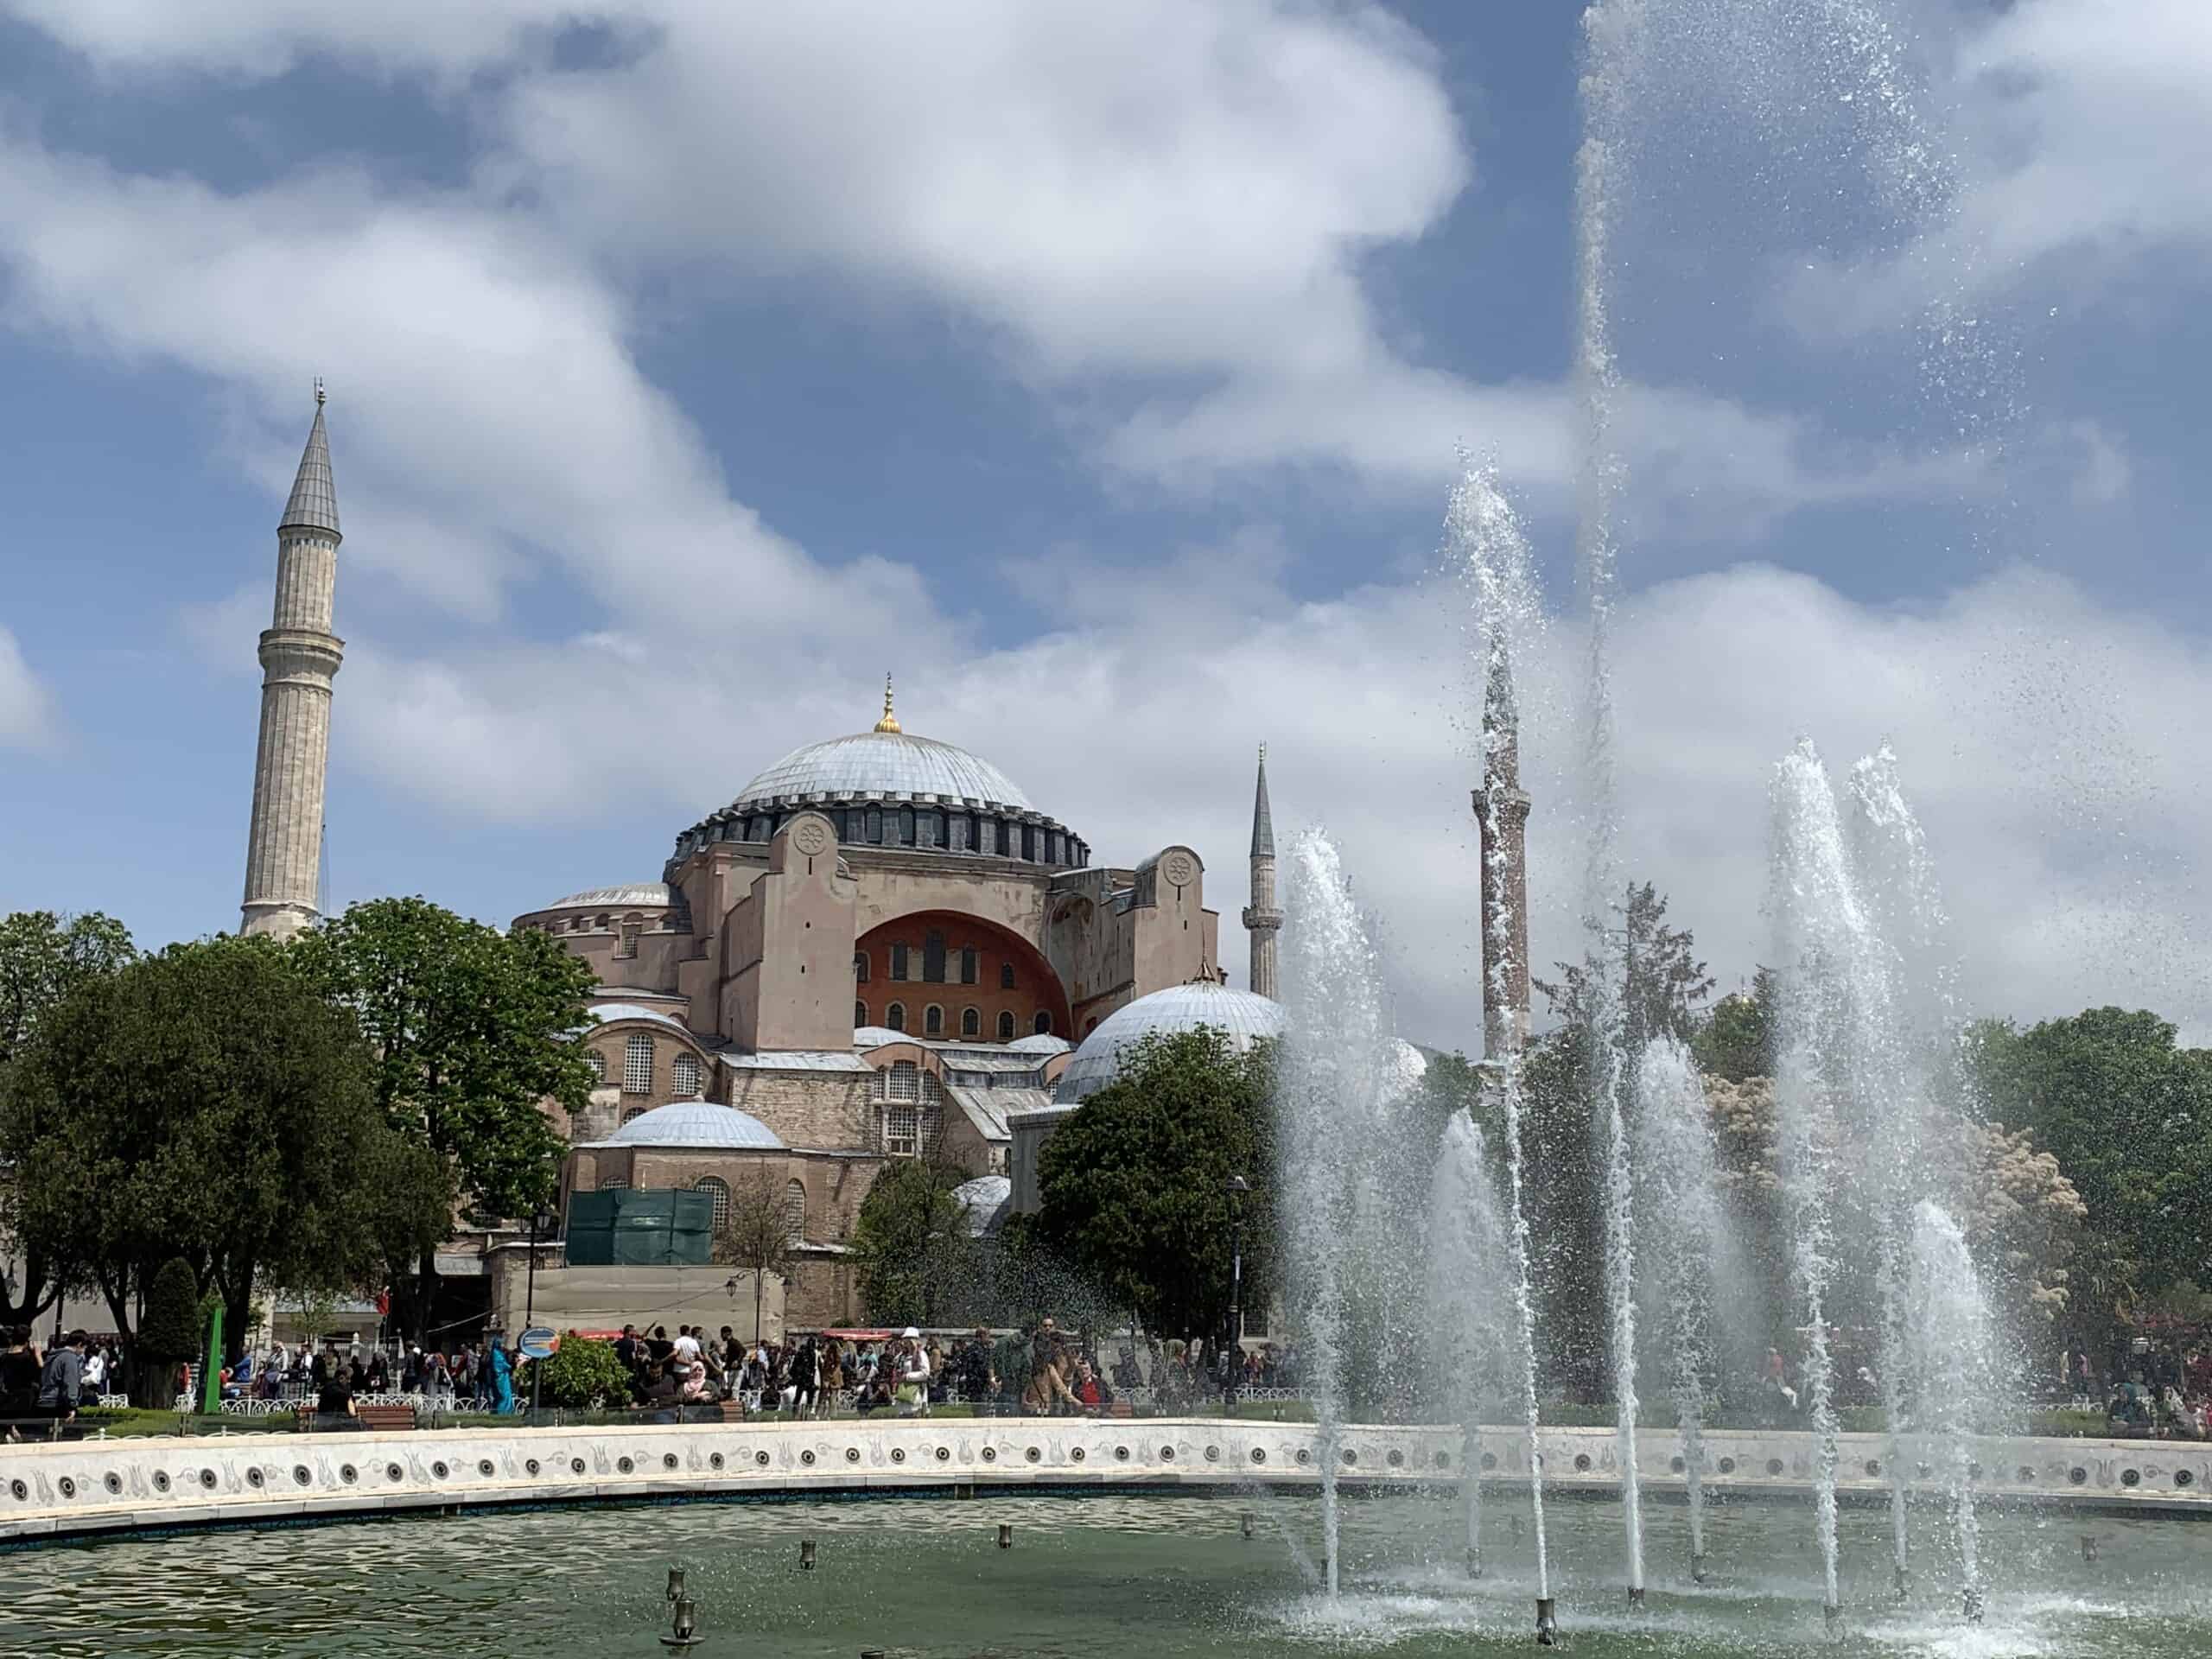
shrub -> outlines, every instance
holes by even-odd
[[[158,1269],[149,1290],[145,1311],[137,1335],[137,1356],[148,1361],[170,1363],[196,1358],[200,1351],[200,1293],[192,1268],[183,1257],[173,1257]]]
[[[599,1404],[617,1408],[629,1402],[631,1377],[610,1343],[569,1334],[563,1337],[556,1351],[546,1361],[528,1363],[517,1372],[516,1390],[518,1401],[526,1402],[530,1396],[531,1368],[542,1363],[543,1370],[540,1394],[542,1404],[579,1409]]]

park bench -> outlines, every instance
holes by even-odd
[[[747,1420],[749,1414],[745,1402],[741,1399],[724,1399],[719,1402],[719,1414],[721,1421],[725,1424],[741,1422]]]
[[[418,1427],[415,1409],[411,1405],[375,1405],[361,1404],[355,1407],[353,1421],[362,1432],[385,1432],[410,1431]],[[296,1412],[296,1421],[302,1429],[312,1429],[318,1426],[318,1414],[312,1402],[299,1405]]]

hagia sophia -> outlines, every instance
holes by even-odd
[[[1194,848],[1173,840],[1132,864],[1093,863],[1093,848],[990,761],[956,744],[904,731],[887,680],[880,715],[868,729],[805,745],[766,767],[721,809],[679,832],[657,879],[587,888],[512,918],[512,927],[548,932],[595,970],[594,1025],[581,1037],[601,1083],[566,1131],[563,1197],[620,1187],[705,1191],[721,1215],[741,1187],[779,1196],[797,1247],[780,1315],[792,1327],[834,1325],[860,1317],[848,1252],[862,1198],[887,1161],[931,1154],[974,1177],[960,1194],[982,1228],[1008,1209],[1036,1206],[1036,1156],[1055,1124],[1115,1075],[1117,1055],[1148,1031],[1218,1026],[1242,1045],[1277,1033],[1275,863],[1264,752],[1259,763],[1251,839],[1248,987],[1232,988],[1217,956],[1217,913],[1205,906],[1205,862]],[[279,532],[276,614],[259,646],[265,675],[242,929],[287,937],[315,921],[329,713],[343,645],[331,631],[340,531],[320,386],[314,423]],[[479,1255],[492,1257],[513,1242],[486,1235]]]

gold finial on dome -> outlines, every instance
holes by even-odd
[[[877,733],[900,734],[902,728],[893,711],[892,677],[887,672],[885,683],[883,715],[873,729]]]

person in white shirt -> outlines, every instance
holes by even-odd
[[[928,1358],[917,1328],[909,1325],[902,1333],[899,1350],[896,1357],[897,1410],[899,1416],[929,1415],[928,1385],[931,1372]]]
[[[674,1356],[687,1374],[690,1364],[702,1359],[701,1345],[692,1326],[686,1325],[679,1327],[679,1334],[672,1344]]]
[[[88,1352],[83,1366],[81,1385],[83,1393],[87,1398],[95,1400],[104,1391],[106,1375],[106,1358],[103,1350],[96,1345]]]

